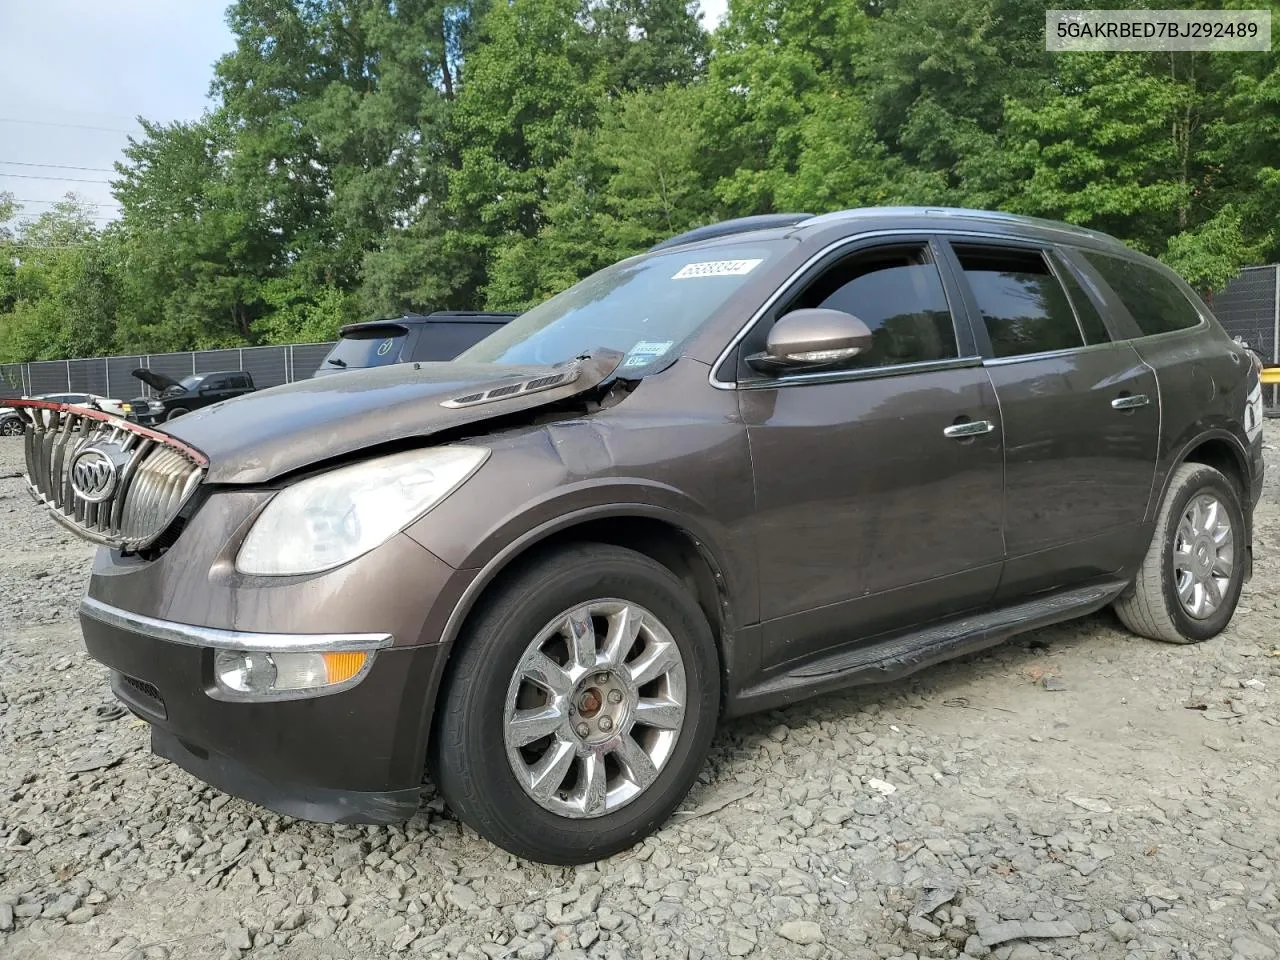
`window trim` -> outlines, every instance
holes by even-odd
[[[833,241],[807,259],[786,278],[751,316],[717,356],[708,374],[708,382],[714,388],[723,390],[760,389],[793,384],[842,381],[853,379],[873,379],[877,376],[981,364],[981,355],[964,351],[978,347],[968,335],[968,318],[958,307],[954,276],[946,259],[949,253],[937,241],[937,231],[916,229],[896,229],[858,233]],[[959,357],[877,367],[796,373],[758,380],[739,380],[736,364],[732,362],[741,344],[795,287],[826,267],[845,257],[859,252],[859,247],[899,246],[913,243],[926,247],[938,272],[951,317]],[[725,364],[730,364],[732,380],[720,379]],[[891,238],[890,242],[878,242]]]

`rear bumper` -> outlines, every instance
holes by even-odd
[[[98,602],[81,608],[81,624],[89,655],[111,669],[113,692],[131,711],[152,725],[152,750],[220,790],[288,816],[327,822],[389,823],[410,818],[417,808],[431,707],[425,696],[443,650],[436,645],[378,649],[368,675],[353,687],[330,695],[288,701],[232,702],[212,698],[214,645],[256,649],[288,649],[295,635],[218,631],[133,615]]]

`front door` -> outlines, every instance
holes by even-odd
[[[739,364],[740,409],[748,431],[756,488],[756,535],[759,558],[765,668],[815,656],[886,632],[986,604],[996,589],[1002,564],[1002,433],[996,396],[966,329],[957,330],[933,247],[924,239],[861,246],[824,263],[751,332],[743,346],[744,354],[759,348],[774,318],[795,309],[817,306],[843,310],[861,318],[874,331],[874,349],[843,370],[762,377]]]
[[[1032,244],[956,242],[951,245],[964,280],[964,295],[976,320],[972,323],[1000,404],[1004,425],[1006,566],[999,593],[1001,599],[1107,576],[1132,560],[1134,535],[1144,518],[1154,477],[1159,433],[1159,400],[1155,375],[1128,342],[1113,342],[1104,318],[1059,259]]]

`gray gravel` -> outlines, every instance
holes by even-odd
[[[460,957],[473,958],[934,958],[1280,958],[1280,508],[1277,504],[1280,452],[1268,449],[1270,482],[1257,520],[1257,571],[1228,634],[1195,648],[1169,647],[1133,638],[1109,614],[1028,635],[992,651],[890,686],[834,697],[725,725],[703,778],[673,822],[638,848],[591,867],[560,870],[519,862],[461,827],[426,786],[423,811],[404,827],[337,827],[290,821],[218,793],[148,753],[146,726],[112,710],[104,671],[83,654],[73,616],[92,552],[36,511],[17,478],[21,444],[0,440],[0,956],[8,960]]]

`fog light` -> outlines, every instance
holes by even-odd
[[[328,694],[353,686],[362,679],[372,661],[372,654],[364,651],[347,651],[327,653],[311,652],[276,652],[217,650],[214,661],[214,674],[218,698],[242,700],[289,699]]]

